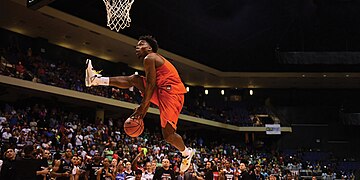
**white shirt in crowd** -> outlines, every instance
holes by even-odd
[[[112,127],[113,125],[113,120],[111,119],[109,119],[109,126]]]
[[[8,132],[5,131],[2,135],[2,138],[6,140],[9,140],[12,136],[12,134]]]
[[[83,142],[83,140],[84,140],[82,135],[80,134],[81,135],[76,135],[76,143],[75,141],[76,146],[82,146]]]
[[[26,134],[30,132],[32,130],[28,127],[26,127],[21,130],[26,133]]]
[[[5,122],[7,121],[5,117],[0,117],[0,125]]]

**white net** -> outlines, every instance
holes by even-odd
[[[120,29],[124,29],[126,27],[130,27],[131,18],[130,17],[130,10],[134,0],[103,0],[105,4],[107,12],[107,25],[111,30],[115,29],[118,33]]]

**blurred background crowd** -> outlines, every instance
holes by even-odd
[[[254,141],[248,141],[236,140],[236,136],[228,137],[219,133],[217,137],[213,136],[214,132],[202,133],[194,131],[185,131],[181,133],[187,144],[197,150],[196,156],[188,172],[179,172],[179,166],[181,159],[180,153],[161,139],[160,126],[152,126],[146,122],[144,134],[137,138],[131,138],[123,132],[123,123],[126,118],[126,112],[122,117],[98,119],[84,110],[58,105],[35,97],[21,101],[11,103],[0,100],[0,139],[1,144],[0,179],[135,179],[264,179],[354,179],[360,164],[353,159],[345,159],[336,157],[330,152],[324,152],[315,148],[305,148],[280,150],[274,146],[260,146]],[[137,104],[141,101],[141,97],[137,89],[122,90],[109,87],[98,87],[84,88],[84,65],[85,59],[78,61],[78,57],[73,57],[57,47],[37,48],[36,53],[32,48],[32,39],[15,35],[11,35],[8,42],[1,49],[0,74],[6,76],[96,95]],[[265,102],[237,102],[223,101],[215,103],[208,103],[203,94],[196,93],[192,96],[190,92],[182,113],[211,120],[238,126],[262,126],[266,123],[255,115],[260,114],[271,115],[272,111],[265,106]],[[123,65],[117,65],[116,70],[103,71],[104,76],[115,75],[129,75],[136,71]],[[98,61],[100,67],[111,67],[105,62]],[[56,49],[57,54],[50,53],[52,49]],[[171,172],[168,176],[164,176],[165,172]],[[118,72],[112,75],[108,72]]]

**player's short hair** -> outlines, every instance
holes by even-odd
[[[156,53],[158,49],[158,44],[155,38],[149,35],[145,35],[147,36],[141,36],[140,35],[139,40],[143,40],[147,42],[150,46],[152,49],[152,51]]]
[[[31,155],[34,150],[33,146],[32,145],[28,145],[24,147],[23,151],[25,155]]]
[[[141,175],[142,174],[142,170],[138,169],[136,170],[135,171],[136,176],[137,175]]]

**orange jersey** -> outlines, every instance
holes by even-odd
[[[184,103],[184,94],[187,92],[185,87],[181,80],[177,71],[173,65],[163,57],[159,55],[164,61],[164,64],[156,68],[156,83],[157,87],[155,89],[150,101],[154,104],[158,106],[160,111],[161,127],[164,128],[168,122],[176,131],[177,127],[178,117],[180,113]],[[146,86],[146,78],[142,76],[144,86]]]
[[[165,90],[171,94],[184,94],[187,92],[185,87],[181,80],[181,79],[176,69],[170,62],[160,55],[159,56],[164,60],[164,64],[156,68],[156,82],[157,88]]]

